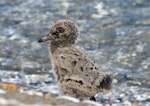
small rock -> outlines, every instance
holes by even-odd
[[[132,106],[132,104],[128,101],[124,101],[123,104],[123,106]]]

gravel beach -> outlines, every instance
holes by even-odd
[[[75,0],[1,0],[0,3],[0,67],[0,105],[5,106],[57,106],[61,105],[66,106],[150,106],[150,39],[150,0]],[[50,42],[46,42],[41,44],[37,43],[38,39],[49,32],[49,29],[53,22],[63,18],[70,18],[79,26],[80,34],[76,46],[89,55],[91,59],[92,59],[101,66],[101,68],[113,74],[113,86],[111,91],[107,94],[97,94],[96,97],[97,102],[85,101],[87,102],[74,98],[61,96],[52,72],[50,60],[48,57],[48,51],[47,47]],[[8,88],[7,84],[12,84]]]

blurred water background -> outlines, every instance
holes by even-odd
[[[21,87],[26,87],[29,89],[34,89],[38,91],[45,92],[49,92],[55,95],[59,95],[59,92],[56,83],[52,74],[50,60],[48,56],[48,51],[47,47],[49,42],[38,44],[37,41],[43,35],[48,33],[51,25],[58,19],[66,18],[70,18],[79,26],[80,34],[78,41],[76,45],[90,56],[94,60],[100,65],[102,69],[106,70],[112,73],[114,78],[113,83],[113,87],[111,91],[111,99],[116,100],[118,105],[119,106],[123,103],[139,105],[144,106],[150,105],[150,0],[0,0],[0,70],[0,78],[1,82],[9,82],[14,83]],[[107,102],[109,98],[100,94],[96,97],[100,101]]]

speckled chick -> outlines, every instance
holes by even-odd
[[[49,34],[41,38],[38,42],[43,42],[49,40],[51,41],[49,46],[50,52],[50,57],[54,74],[58,82],[62,94],[67,95],[74,97],[81,98],[92,98],[95,94],[100,92],[104,92],[110,89],[111,89],[111,84],[112,80],[111,75],[99,68],[97,64],[96,64],[85,54],[74,46],[76,40],[78,35],[78,29],[76,25],[71,20],[67,19],[63,19],[55,22],[55,24],[51,27],[50,32]]]

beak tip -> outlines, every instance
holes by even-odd
[[[43,42],[43,41],[44,40],[40,39],[36,42],[40,43]]]

